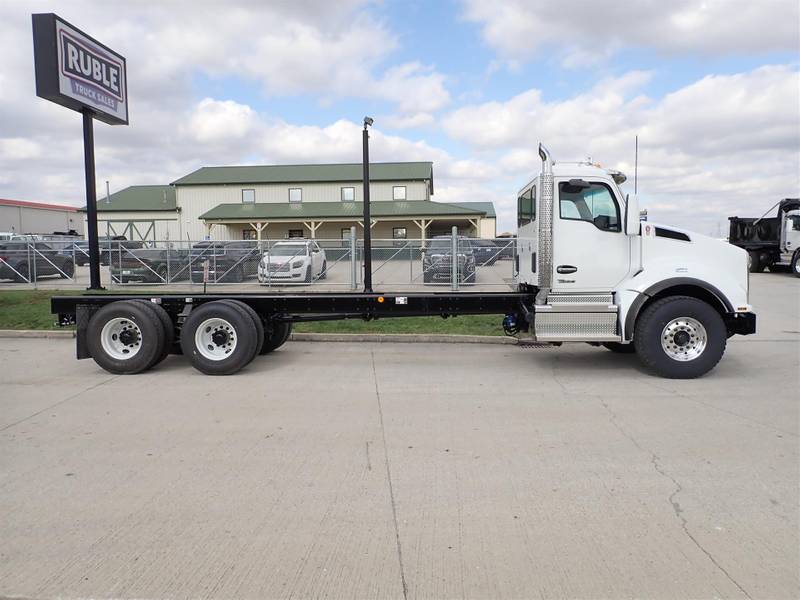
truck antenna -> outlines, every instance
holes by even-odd
[[[638,134],[635,137],[635,152],[634,175],[634,194],[636,195],[638,192]]]

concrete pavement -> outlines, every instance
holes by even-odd
[[[0,596],[134,598],[520,598],[524,597],[607,598],[795,598],[800,596],[798,515],[799,455],[800,280],[772,273],[755,277],[752,301],[759,310],[759,336],[733,339],[718,369],[696,381],[658,379],[640,369],[636,358],[582,345],[537,350],[497,345],[290,343],[231,378],[205,377],[174,356],[152,372],[132,377],[109,376],[90,361],[73,361],[73,340],[0,339]]]

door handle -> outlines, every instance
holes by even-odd
[[[562,274],[569,274],[574,273],[578,270],[577,267],[569,265],[559,265],[556,270],[557,270],[557,273]]]

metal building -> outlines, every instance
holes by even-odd
[[[0,232],[20,234],[51,234],[55,232],[67,233],[71,230],[82,236],[84,229],[84,220],[75,206],[62,205],[7,199],[0,199]]]

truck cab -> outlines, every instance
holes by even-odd
[[[536,341],[555,343],[577,341],[601,344],[616,352],[637,352],[646,364],[667,377],[694,377],[706,372],[721,358],[727,338],[734,334],[747,334],[755,332],[755,316],[748,301],[748,253],[725,242],[677,228],[639,220],[638,198],[624,195],[619,187],[625,180],[625,174],[586,163],[556,163],[541,144],[542,172],[522,188],[518,195],[518,230],[517,257],[520,289],[536,294],[533,310],[520,317]]]

